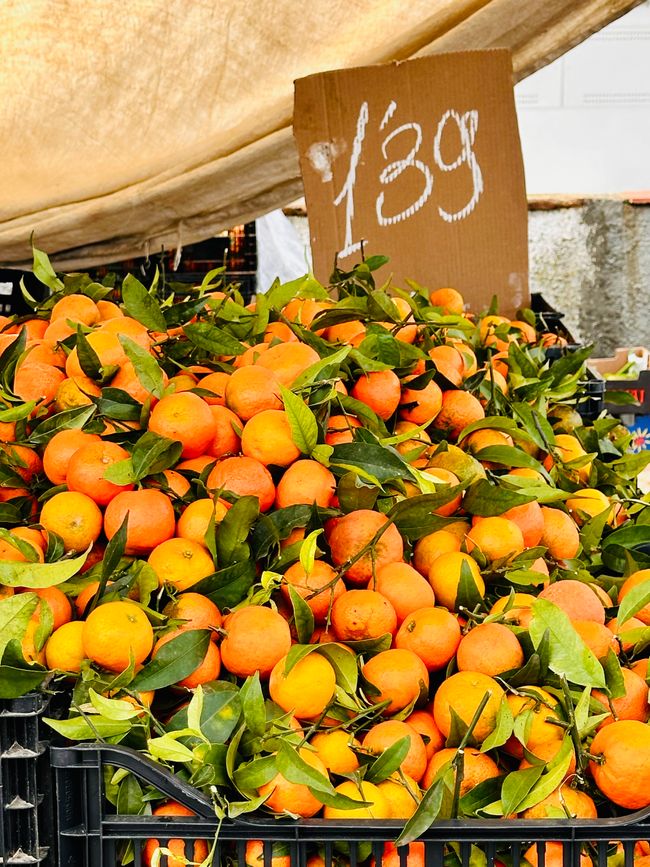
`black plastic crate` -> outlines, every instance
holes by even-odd
[[[55,800],[46,729],[42,720],[50,701],[49,695],[31,694],[17,699],[0,701],[0,802],[2,806],[2,820],[0,824],[0,865],[56,864],[53,853],[55,838],[54,806]]]
[[[87,745],[52,749],[52,763],[56,770],[57,787],[60,867],[118,867],[128,847],[130,863],[139,867],[147,840],[157,839],[162,847],[171,839],[188,840],[187,857],[191,861],[192,841],[203,840],[211,848],[218,825],[209,798],[132,750],[107,744]],[[592,820],[448,820],[435,822],[421,839],[424,846],[424,867],[443,867],[445,856],[453,845],[462,867],[475,863],[473,846],[478,846],[486,856],[486,867],[500,863],[518,867],[530,845],[536,846],[539,865],[544,865],[545,844],[556,841],[563,846],[563,867],[579,867],[581,850],[588,849],[594,867],[606,867],[607,857],[617,845],[624,854],[624,867],[633,867],[635,843],[650,838],[650,809],[625,816]],[[310,856],[319,853],[326,867],[336,864],[335,855],[345,852],[344,861],[355,867],[374,858],[377,865],[381,864],[384,844],[394,842],[403,826],[395,821],[328,821],[316,819],[298,821],[243,817],[235,821],[224,821],[220,829],[213,863],[215,867],[228,864],[244,867],[246,843],[257,840],[265,845],[260,867],[271,867],[272,845],[281,844],[293,867],[305,867]],[[195,811],[197,817],[173,818],[116,815],[103,795],[104,766],[126,769],[170,798]],[[406,850],[401,850],[400,867],[407,867]],[[160,867],[167,867],[163,856]]]

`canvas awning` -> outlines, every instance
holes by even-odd
[[[504,46],[512,49],[516,78],[522,79],[642,1],[636,0],[311,0],[302,4],[285,0],[131,0],[130,4],[101,0],[6,0],[0,7],[0,130],[0,263],[7,265],[30,262],[30,235],[64,267],[86,267],[202,240],[224,228],[248,220],[294,200],[302,191],[291,128],[293,79],[328,69],[385,62],[445,50]]]

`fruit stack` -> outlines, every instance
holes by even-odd
[[[650,511],[634,480],[650,456],[628,454],[629,436],[616,420],[605,416],[584,427],[576,410],[588,349],[548,359],[556,335],[536,332],[534,316],[469,315],[457,290],[376,287],[372,272],[384,261],[377,257],[332,278],[338,301],[311,277],[280,286],[248,305],[213,272],[192,288],[126,279],[118,290],[79,274],[57,277],[44,254],[35,250],[35,272],[52,293],[30,316],[1,322],[0,529],[0,696],[11,697],[45,686],[70,692],[70,718],[50,725],[69,740],[105,740],[135,747],[193,784],[211,791],[222,816],[258,811],[302,817],[403,819],[402,844],[411,842],[438,817],[603,817],[650,805],[650,733],[647,677],[650,640]],[[107,784],[107,795],[122,811],[173,814],[181,809],[122,773]]]

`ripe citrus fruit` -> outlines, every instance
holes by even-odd
[[[298,719],[315,719],[323,713],[334,695],[336,684],[336,674],[330,662],[318,652],[312,652],[296,663],[287,674],[286,668],[287,660],[284,656],[274,666],[269,678],[269,692],[272,700],[284,710],[291,713]]]
[[[98,539],[102,529],[102,514],[95,501],[85,494],[68,491],[62,491],[49,498],[43,506],[40,516],[40,522],[43,529],[57,534],[62,539],[66,552],[82,553]]]
[[[342,593],[333,603],[331,615],[332,627],[335,635],[339,640],[348,641],[377,638],[386,633],[393,634],[397,627],[397,619],[395,611],[388,599],[376,591],[356,589]]]
[[[148,554],[158,545],[175,535],[175,515],[170,498],[161,491],[148,489],[120,492],[107,506],[104,516],[104,532],[109,540],[113,537],[128,515],[126,547],[126,554]]]
[[[149,430],[172,440],[179,440],[182,444],[182,458],[192,458],[204,454],[214,438],[215,432],[215,423],[209,405],[201,398],[189,391],[165,396],[156,404],[151,413],[148,424]]]
[[[230,614],[224,620],[223,627],[226,633],[221,645],[222,663],[227,670],[239,677],[247,677],[258,671],[261,678],[268,678],[277,662],[287,654],[291,645],[291,636],[287,621],[273,609],[259,605],[249,605]],[[254,641],[253,636],[264,636],[264,641]]]
[[[413,651],[424,663],[429,671],[437,671],[445,667],[457,652],[461,638],[461,632],[457,618],[444,608],[426,607],[414,611],[405,618],[395,637],[395,647]]]
[[[116,672],[126,670],[132,658],[136,665],[142,663],[149,655],[153,646],[153,630],[145,613],[137,606],[130,602],[116,601],[99,605],[87,618],[84,624],[82,637],[85,656],[101,667]]]
[[[475,560],[467,554],[455,551],[442,554],[436,558],[431,566],[428,577],[429,582],[433,589],[437,603],[444,606],[451,611],[456,609],[458,593],[463,571],[467,572],[473,581],[479,595],[483,596],[485,592],[485,585],[478,566]]]
[[[351,511],[338,521],[329,537],[332,560],[337,567],[354,560],[345,571],[346,580],[355,585],[366,585],[376,571],[386,565],[403,559],[403,541],[399,532],[386,516],[381,513],[366,509]],[[382,529],[382,533],[371,549],[355,560]]]
[[[435,694],[433,708],[434,719],[441,732],[448,738],[452,728],[452,709],[468,727],[484,696],[488,695],[487,702],[479,717],[472,736],[477,743],[482,743],[495,727],[497,714],[504,692],[498,682],[491,677],[478,672],[464,672],[456,673],[441,683]]]
[[[595,783],[602,794],[616,804],[629,810],[637,810],[650,806],[650,727],[641,722],[633,720],[621,720],[601,729],[596,735],[590,747],[590,754],[598,758],[590,761],[590,769]]]
[[[429,683],[428,671],[420,658],[410,650],[393,648],[381,652],[370,658],[364,665],[362,671],[364,677],[374,688],[369,697],[374,703],[389,702],[384,712],[387,716],[396,713],[427,694]]]
[[[160,586],[169,585],[179,591],[187,590],[202,579],[213,573],[215,569],[212,557],[203,545],[184,538],[171,538],[162,542],[153,549],[148,558],[148,563],[152,567],[158,578]]]
[[[484,623],[478,625],[462,637],[457,652],[457,663],[459,671],[475,671],[491,676],[495,676],[507,671],[522,667],[525,659],[522,647],[511,629],[499,623]]]
[[[363,739],[363,747],[371,753],[379,755],[394,744],[406,737],[409,738],[409,749],[399,768],[418,783],[424,774],[427,764],[426,749],[422,737],[407,723],[396,720],[386,720],[372,726],[365,735]]]
[[[421,608],[433,606],[435,600],[433,590],[428,582],[411,566],[403,562],[396,562],[385,565],[377,571],[376,577],[369,582],[368,589],[375,590],[383,595],[392,604],[396,614],[398,626],[410,614]]]

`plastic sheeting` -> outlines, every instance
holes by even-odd
[[[252,219],[294,200],[301,192],[297,157],[291,133],[293,79],[323,70],[403,59],[439,50],[504,46],[511,48],[517,78],[529,74],[633,6],[641,0],[311,0],[307,4],[277,0],[131,0],[130,4],[109,0],[5,0],[0,6],[0,119],[0,263],[28,263],[30,235],[64,267],[85,267],[205,239],[223,228]]]

